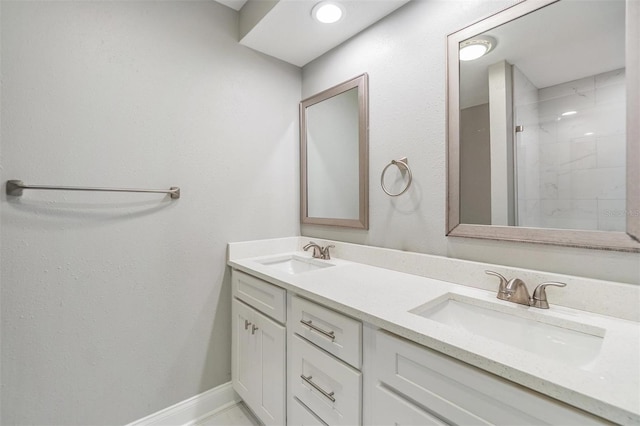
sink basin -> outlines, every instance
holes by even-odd
[[[308,258],[292,255],[266,260],[258,263],[292,274],[296,274],[327,268],[335,265],[322,261],[316,259]]]
[[[548,315],[536,309],[518,305],[510,306],[453,293],[449,293],[431,302],[409,311],[430,320],[502,343],[547,358],[566,363],[587,370],[599,354],[605,335],[605,329]]]

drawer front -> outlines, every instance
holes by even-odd
[[[406,396],[446,423],[461,424],[491,424],[495,425],[540,424],[584,425],[607,424],[604,420],[560,402],[422,346],[379,330],[374,335],[375,356],[372,365],[372,372],[375,377],[372,383],[387,386]]]
[[[290,382],[292,387],[292,395],[298,399],[328,425],[361,425],[361,399],[362,391],[361,386],[362,374],[353,368],[318,349],[295,334],[291,343],[291,365],[288,373],[292,375]]]
[[[328,426],[314,414],[296,398],[293,398],[289,405],[290,407],[290,412],[288,418],[288,424],[292,426]]]
[[[248,304],[267,315],[282,323],[286,322],[286,290],[249,275],[240,271],[234,270],[232,273],[232,285],[233,295]]]
[[[373,391],[373,402],[371,412],[371,424],[375,426],[402,425],[446,426],[447,424],[418,406],[405,399],[382,384],[378,384]]]
[[[292,298],[291,319],[291,325],[294,332],[358,369],[362,366],[362,323],[337,312],[302,298],[295,296]]]

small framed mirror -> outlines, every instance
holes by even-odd
[[[581,2],[566,0],[526,0],[447,36],[448,154],[448,202],[447,235],[452,236],[517,241],[634,252],[640,251],[640,123],[640,66],[640,2],[620,0]]]
[[[301,101],[300,106],[301,201],[301,223],[368,229],[368,75],[364,74]]]

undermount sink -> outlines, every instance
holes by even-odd
[[[292,274],[297,274],[316,270],[334,266],[333,264],[311,258],[307,258],[294,255],[290,255],[288,256],[265,260],[260,262],[263,265],[267,266]]]
[[[605,329],[551,316],[535,308],[522,307],[518,305],[510,306],[453,293],[447,294],[425,305],[417,307],[409,312],[439,323],[496,341],[543,357],[562,362],[588,370],[600,351],[605,335]]]

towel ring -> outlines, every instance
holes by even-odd
[[[383,170],[381,174],[381,186],[384,192],[388,195],[394,197],[401,195],[407,191],[410,186],[412,182],[412,174],[411,170],[408,165],[408,161],[406,157],[404,157],[398,160],[392,160]],[[388,191],[384,184],[384,177],[387,170],[391,165],[396,165],[400,169],[404,168],[408,173],[408,180],[404,189],[400,192],[395,194]]]

